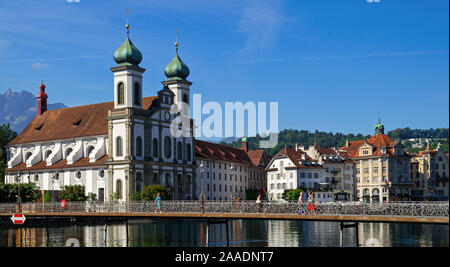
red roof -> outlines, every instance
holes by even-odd
[[[237,163],[250,166],[253,166],[253,164],[247,153],[241,149],[223,145],[209,142],[200,140],[195,140],[195,155],[196,157],[208,159],[220,161],[225,161]]]
[[[303,161],[303,156],[305,156],[306,161],[313,162],[318,162],[310,157],[304,152],[300,150],[301,149],[296,150],[293,148],[290,148],[286,147],[276,154],[273,158],[276,158],[286,156],[290,159],[297,168],[324,168],[320,165],[304,165],[299,162]]]
[[[114,102],[107,102],[81,106],[47,111],[40,115],[35,116],[33,120],[28,125],[17,137],[8,143],[8,146],[12,145],[45,141],[67,139],[89,136],[104,135],[108,135],[108,120],[107,122],[108,111],[114,108]],[[143,109],[149,109],[157,96],[143,98]]]
[[[372,156],[382,156],[381,149],[383,146],[386,150],[386,156],[394,155],[394,146],[398,144],[398,141],[393,141],[389,136],[382,134],[377,134],[366,140],[361,140],[353,141],[349,142],[349,147],[342,147],[338,149],[342,152],[346,152],[350,158],[367,157],[365,156],[359,155],[359,150],[360,146],[366,143],[372,146]]]

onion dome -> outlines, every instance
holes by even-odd
[[[164,71],[165,76],[168,78],[168,81],[179,80],[186,80],[190,73],[190,71],[186,64],[182,61],[178,54],[178,43],[175,43],[176,49],[176,54],[174,58],[172,60],[166,67]]]
[[[244,136],[241,140],[242,143],[246,143],[247,141],[247,137]]]
[[[384,134],[384,126],[380,121],[378,122],[380,123],[376,124],[375,129],[375,133],[378,134]]]
[[[122,45],[117,49],[114,55],[114,59],[116,63],[120,66],[138,66],[139,64],[142,60],[142,55],[140,51],[135,47],[129,38],[129,26],[128,24],[126,25],[127,31],[127,35],[126,39]]]

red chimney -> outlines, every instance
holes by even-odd
[[[42,83],[39,88],[40,88],[40,91],[38,95],[37,96],[37,115],[42,115],[46,110],[47,112],[47,99],[48,97],[45,91],[46,86]]]

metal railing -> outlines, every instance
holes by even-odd
[[[348,202],[337,202],[315,203],[315,210],[312,214],[320,215],[375,216],[430,217],[449,217],[449,201],[444,202],[398,202],[376,203]],[[300,204],[296,202],[269,202],[255,203],[255,201],[205,201],[203,205],[200,201],[168,201],[161,201],[161,212],[166,213],[212,213],[245,213],[250,214],[254,213],[275,214],[307,214],[308,210],[308,203]],[[157,205],[153,202],[67,202],[66,208],[62,209],[59,202],[53,202],[51,203],[22,203],[22,212],[26,214],[39,213],[54,213],[59,212],[74,213],[154,213]],[[0,203],[0,213],[13,213],[18,211],[17,203]]]

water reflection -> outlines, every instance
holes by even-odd
[[[129,221],[127,234],[127,223],[117,223],[105,225],[82,225],[76,224],[68,226],[47,228],[43,227],[27,228],[0,228],[0,247],[44,247],[65,246],[68,239],[77,238],[81,246],[96,247],[106,246],[111,247],[150,247],[154,246],[163,247],[202,247],[206,246],[207,227],[206,222],[201,220],[180,219],[174,220],[144,219]],[[320,247],[339,246],[339,223],[331,222],[313,222],[270,220],[232,220],[229,224],[230,247],[298,247],[309,246]],[[378,245],[371,240],[378,241],[380,246],[421,246],[425,247],[442,246],[449,246],[449,225],[403,224],[367,223],[359,223],[359,246]],[[227,241],[225,224],[211,224],[209,228],[209,246],[227,246]],[[344,246],[355,246],[356,233],[354,228],[344,229]]]

